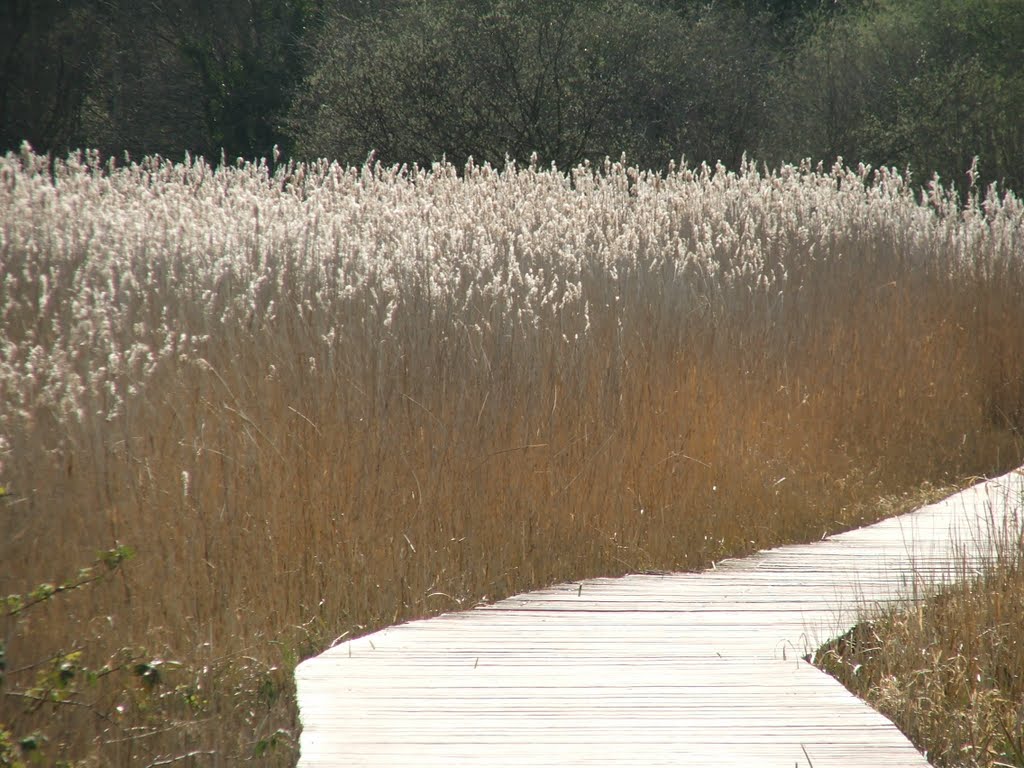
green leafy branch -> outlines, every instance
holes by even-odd
[[[42,583],[25,595],[12,594],[3,599],[6,617],[14,617],[35,606],[51,599],[60,594],[77,590],[108,576],[125,562],[135,555],[130,547],[120,545],[112,549],[99,553],[95,562],[91,565],[81,569],[75,577],[59,584]],[[0,666],[0,675],[2,675],[2,666]]]
[[[31,716],[47,705],[61,707],[80,707],[119,729],[111,715],[94,702],[83,698],[85,691],[96,687],[100,680],[118,672],[125,672],[141,682],[144,693],[151,693],[163,680],[163,671],[181,666],[176,662],[148,658],[143,650],[122,647],[99,667],[85,664],[83,647],[77,646],[68,651],[62,650],[13,670],[9,669],[6,642],[0,637],[0,693],[4,699],[21,701],[24,705],[23,714]],[[119,546],[99,553],[92,564],[79,570],[75,576],[57,584],[43,582],[25,594],[13,594],[0,598],[0,618],[20,621],[28,611],[61,595],[84,588],[112,575],[135,554],[128,546]],[[47,739],[40,731],[16,736],[4,721],[0,721],[0,766],[18,768],[45,760],[43,749]],[[8,688],[9,679],[18,678],[33,673],[30,684]]]

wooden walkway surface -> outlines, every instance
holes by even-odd
[[[851,627],[866,610],[918,592],[923,585],[953,580],[965,556],[980,569],[991,554],[992,531],[1019,530],[1024,474],[1020,469],[907,515],[806,545],[786,546],[720,564],[700,574],[639,575],[564,584],[467,611],[392,627],[340,645],[300,664],[296,673],[302,727],[300,766],[761,766],[839,768],[929,765],[891,723],[801,658]]]

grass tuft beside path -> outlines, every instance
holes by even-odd
[[[934,764],[943,768],[998,768],[1024,765],[1024,545],[1019,518],[1017,531],[1002,539],[995,567],[981,574],[960,568],[958,586],[939,588],[919,604],[894,609],[862,623],[816,652],[815,663],[843,683],[846,687],[891,719]]]

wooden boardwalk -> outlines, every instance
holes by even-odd
[[[929,765],[890,722],[801,658],[824,642],[848,630],[865,611],[919,591],[921,586],[954,579],[964,557],[981,569],[991,554],[992,533],[1019,529],[1024,476],[1020,469],[912,513],[811,544],[776,548],[696,574],[640,575],[560,585],[471,610],[393,627],[337,646],[299,665],[296,674],[302,726],[300,766],[761,766],[837,768]]]

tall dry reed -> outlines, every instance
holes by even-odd
[[[0,161],[0,485],[0,594],[65,577],[102,548],[128,543],[138,555],[112,578],[6,626],[8,667],[77,645],[96,660],[132,645],[184,664],[161,681],[157,704],[111,693],[106,721],[88,707],[60,706],[52,755],[93,755],[102,764],[148,764],[194,752],[194,764],[228,765],[278,742],[275,760],[288,764],[297,725],[288,686],[293,663],[335,639],[566,579],[647,569],[686,569],[783,541],[809,539],[872,519],[926,482],[943,485],[1020,463],[1024,409],[1024,204],[993,192],[964,206],[937,186],[918,198],[907,180],[890,170],[786,166],[774,171],[676,168],[655,175],[614,163],[562,172],[531,167],[346,168],[330,164],[220,167],[150,159],[118,167],[86,152],[52,164],[27,148]],[[0,721],[30,730],[50,711],[23,716],[21,701],[0,701]]]

